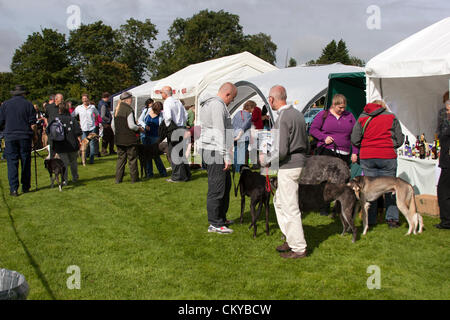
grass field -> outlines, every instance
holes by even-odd
[[[248,227],[250,220],[248,200],[244,224],[233,224],[234,233],[230,235],[211,234],[207,232],[206,202],[207,178],[205,171],[194,171],[192,182],[173,184],[158,177],[131,185],[128,172],[122,184],[116,185],[114,179],[116,156],[98,158],[94,165],[79,166],[80,182],[64,187],[62,192],[52,189],[42,159],[38,158],[38,191],[10,198],[5,161],[0,161],[0,267],[18,271],[24,275],[30,287],[29,299],[277,299],[450,299],[450,232],[432,227],[439,220],[424,216],[425,229],[423,234],[406,236],[407,224],[402,216],[402,227],[390,230],[386,224],[380,224],[362,238],[359,233],[356,243],[352,244],[350,234],[340,237],[341,221],[313,213],[302,214],[309,254],[307,258],[287,261],[279,257],[274,248],[282,242],[274,211],[271,204],[270,236],[265,236],[263,220],[259,221],[258,236],[254,240]],[[368,290],[367,282],[371,274],[366,271],[371,264],[380,267],[381,289]],[[67,272],[68,266],[77,265],[81,273],[81,288],[72,290],[67,288],[67,281],[72,274]],[[232,195],[228,218],[237,220],[239,216],[240,200]],[[34,162],[32,168],[32,187],[34,191]],[[358,218],[357,225],[360,233],[362,224]]]

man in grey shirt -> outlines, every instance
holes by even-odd
[[[306,242],[304,236],[301,217],[298,200],[299,185],[301,173],[306,161],[306,154],[308,150],[308,137],[306,131],[306,125],[303,114],[295,109],[292,105],[286,105],[287,96],[285,88],[279,85],[271,88],[268,99],[272,109],[278,113],[278,117],[273,128],[279,132],[279,140],[274,143],[276,149],[269,159],[262,154],[260,156],[260,161],[262,166],[267,167],[269,162],[278,160],[279,164],[278,179],[278,187],[274,200],[274,205],[279,226],[286,239],[284,244],[276,248],[281,253],[280,256],[284,258],[302,258],[306,256]]]
[[[226,220],[226,215],[229,205],[229,195],[231,188],[231,176],[229,170],[231,167],[231,156],[233,141],[233,128],[231,124],[231,118],[227,106],[233,101],[237,94],[237,88],[231,83],[225,83],[220,88],[216,97],[210,98],[200,103],[199,117],[199,121],[201,128],[201,133],[199,141],[202,152],[202,158],[207,167],[208,179],[207,209],[209,226],[207,231],[223,234],[228,234],[234,231],[226,226],[232,222]]]

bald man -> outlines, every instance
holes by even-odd
[[[202,160],[206,164],[208,176],[207,210],[209,223],[208,232],[224,234],[229,234],[234,231],[227,226],[233,222],[228,220],[226,218],[229,205],[229,195],[231,188],[231,176],[229,170],[231,166],[233,139],[233,128],[231,122],[231,118],[227,106],[233,101],[237,94],[237,88],[231,83],[224,83],[219,90],[217,96],[208,99],[200,103],[199,117],[199,122],[201,127],[200,146],[202,150]]]
[[[164,124],[168,127],[173,123],[177,128],[177,130],[182,129],[186,129],[187,113],[180,100],[177,99],[172,96],[173,91],[170,86],[166,86],[161,89],[161,95],[164,100],[163,109]],[[182,163],[179,164],[172,161],[177,157],[172,155],[172,150],[180,141],[169,141],[169,147],[168,151],[171,156],[171,161],[172,173],[171,178],[167,179],[168,182],[186,182],[190,180],[191,174],[187,160],[185,159],[184,152],[180,152],[178,156],[182,158]]]
[[[268,163],[278,158],[279,165],[278,178],[278,187],[274,199],[274,205],[279,226],[286,239],[283,245],[277,247],[276,250],[280,252],[280,256],[284,258],[302,258],[306,256],[306,243],[303,231],[301,216],[298,201],[299,183],[301,173],[306,161],[306,153],[308,150],[308,137],[306,131],[306,124],[303,114],[294,108],[286,103],[287,96],[285,88],[279,85],[271,88],[269,94],[268,101],[273,109],[277,112],[278,116],[273,129],[279,130],[279,141],[275,145],[277,149],[271,159],[266,159],[263,154],[260,158],[261,166],[268,166]]]

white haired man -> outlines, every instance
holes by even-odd
[[[286,103],[287,97],[286,91],[284,87],[278,85],[271,88],[268,100],[273,110],[279,114],[273,129],[279,130],[279,143],[275,143],[277,149],[269,160],[262,154],[260,154],[260,161],[262,166],[267,167],[269,162],[278,158],[279,165],[278,178],[278,186],[274,200],[274,205],[279,226],[286,239],[283,245],[276,248],[282,258],[302,258],[307,256],[306,243],[303,231],[301,213],[299,208],[298,197],[300,177],[301,173],[306,161],[306,154],[308,150],[308,137],[306,131],[306,124],[303,114],[296,110],[293,106]]]
[[[184,107],[180,101],[172,96],[173,92],[171,86],[166,86],[161,89],[161,95],[164,100],[163,109],[164,123],[166,127],[170,127],[172,122],[177,128],[186,130],[187,113]],[[172,155],[173,148],[180,142],[170,140],[171,136],[168,137],[169,143],[169,149],[168,151],[171,156],[171,161],[172,173],[171,178],[165,181],[174,182],[189,181],[191,177],[191,174],[189,166],[182,151],[176,156]]]

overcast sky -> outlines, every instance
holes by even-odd
[[[148,18],[155,24],[159,32],[155,48],[163,41],[167,39],[167,31],[174,19],[190,17],[201,10],[207,9],[215,11],[222,10],[238,15],[245,34],[255,34],[261,32],[268,34],[277,46],[277,67],[284,67],[287,54],[301,64],[319,56],[323,47],[332,40],[344,39],[352,55],[367,61],[379,53],[412,34],[450,15],[450,0],[317,0],[313,1],[297,0],[125,0],[0,0],[0,72],[10,71],[11,59],[16,49],[26,40],[27,36],[44,28],[51,28],[68,35],[69,31],[67,24],[71,14],[66,11],[73,4],[80,8],[81,23],[86,24],[101,20],[106,24],[116,28],[131,17],[142,21]]]

